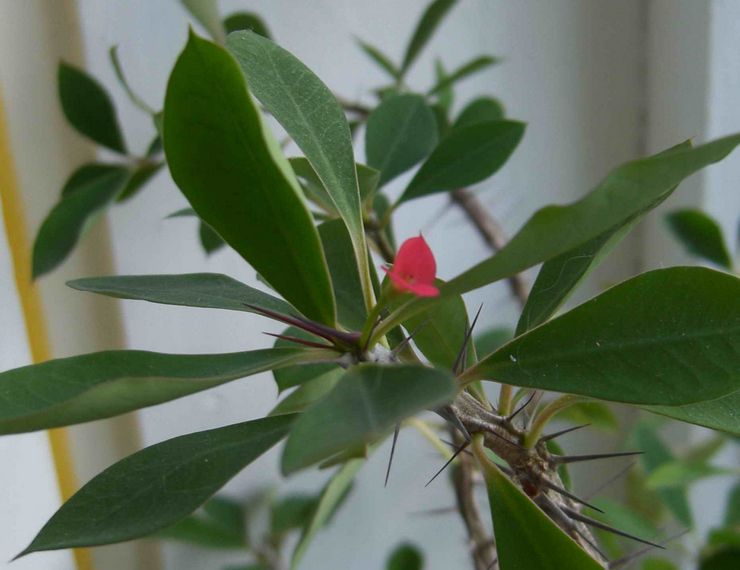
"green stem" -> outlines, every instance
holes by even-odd
[[[536,445],[547,423],[557,414],[563,410],[575,404],[587,401],[589,397],[566,394],[557,398],[543,407],[534,419],[532,426],[524,438],[524,448],[531,449]]]
[[[513,389],[511,385],[501,384],[498,403],[498,413],[503,416],[507,416],[511,413],[512,401]]]

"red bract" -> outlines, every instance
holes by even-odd
[[[422,236],[406,239],[399,249],[394,263],[391,268],[384,268],[388,275],[395,289],[402,292],[408,292],[421,297],[435,297],[439,295],[439,289],[435,286],[436,264],[433,253]]]

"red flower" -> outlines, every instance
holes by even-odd
[[[408,239],[402,244],[397,253],[395,262],[391,268],[384,267],[395,289],[402,292],[409,292],[420,297],[435,297],[439,295],[439,289],[435,286],[436,264],[433,253],[422,236]]]

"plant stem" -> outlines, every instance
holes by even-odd
[[[534,419],[531,428],[526,434],[524,438],[524,444],[525,448],[530,449],[535,446],[548,422],[558,413],[566,408],[578,403],[589,400],[587,397],[566,394],[557,398],[543,407]]]

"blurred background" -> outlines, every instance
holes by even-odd
[[[204,255],[193,219],[164,219],[187,204],[164,171],[136,199],[117,207],[88,233],[65,265],[39,282],[40,303],[49,341],[46,353],[24,310],[33,303],[17,284],[19,267],[11,254],[34,236],[71,171],[100,152],[84,142],[65,122],[57,99],[56,74],[60,59],[86,69],[110,90],[130,148],[143,153],[155,132],[149,118],[134,107],[118,85],[107,53],[115,45],[131,86],[155,109],[161,108],[168,74],[185,41],[189,24],[202,33],[177,0],[0,0],[0,183],[4,184],[4,231],[0,233],[0,371],[25,364],[41,354],[60,356],[124,347],[176,353],[233,351],[272,345],[262,331],[279,332],[258,317],[97,298],[65,288],[66,279],[91,275],[208,272],[224,273],[255,286],[255,273],[231,250]],[[700,142],[740,130],[740,3],[732,0],[522,0],[463,0],[453,10],[408,79],[419,89],[433,84],[435,56],[452,68],[481,52],[501,57],[503,63],[459,85],[454,109],[481,94],[495,96],[504,103],[508,116],[528,123],[523,143],[502,171],[475,190],[509,236],[541,205],[574,201],[595,185],[613,166],[690,138]],[[20,435],[0,438],[0,569],[22,548],[59,504],[60,487],[75,487],[130,451],[180,434],[262,416],[274,405],[277,393],[270,375],[263,375],[121,418],[68,429],[65,433]],[[303,568],[381,569],[389,551],[401,541],[411,541],[425,550],[428,570],[467,567],[463,528],[457,516],[420,516],[419,512],[453,505],[452,491],[443,482],[423,488],[439,459],[409,430],[402,433],[390,485],[383,490],[388,445],[370,458],[343,510],[309,549]],[[309,65],[331,89],[348,101],[371,102],[368,93],[386,79],[357,46],[355,36],[367,40],[398,60],[426,0],[394,0],[221,0],[222,14],[246,9],[261,14],[275,39]],[[84,570],[150,569],[175,570],[219,568],[239,556],[179,544],[146,541],[94,550],[83,568],[68,552],[35,555],[6,566],[13,569]],[[398,241],[422,231],[437,255],[439,276],[448,279],[489,254],[485,244],[445,196],[433,196],[399,210]],[[642,269],[692,262],[668,233],[661,208],[634,233],[590,280],[574,303]],[[740,153],[684,183],[666,206],[701,208],[719,221],[734,248],[740,204]],[[313,471],[280,483],[274,450],[233,480],[224,491],[236,499],[270,486],[315,492],[327,474]],[[505,282],[467,295],[469,309],[483,303],[482,324],[514,326],[519,311]],[[695,487],[692,497],[699,529],[707,529],[724,509],[723,478]],[[586,434],[572,444],[594,449],[620,445],[619,435]],[[574,470],[577,487],[594,488],[595,472]],[[700,428],[679,427],[678,435],[688,441],[703,437]],[[730,450],[723,462],[738,463]],[[400,191],[407,176],[392,183]]]

